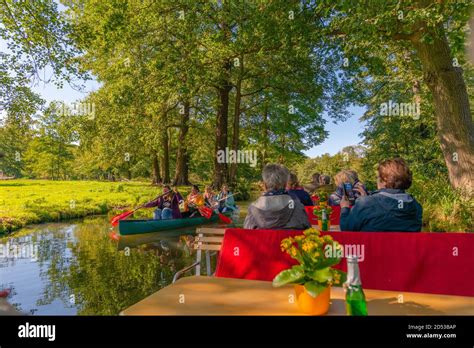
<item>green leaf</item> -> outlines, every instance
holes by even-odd
[[[333,286],[341,287],[347,280],[347,273],[340,270],[335,269],[331,269],[334,278],[334,274],[336,274],[336,273],[340,275],[339,284],[333,284]]]
[[[274,287],[279,287],[284,285],[293,283],[297,283],[303,279],[304,277],[304,272],[302,266],[296,265],[298,266],[294,266],[290,269],[285,270],[281,272],[274,278],[272,283]]]
[[[315,281],[309,281],[311,282],[306,282],[304,286],[308,293],[314,298],[327,288],[327,286],[321,284]]]
[[[333,274],[331,269],[329,267],[322,269],[313,271],[310,275],[309,273],[309,277],[314,280],[321,283],[324,283],[332,279],[333,278]]]

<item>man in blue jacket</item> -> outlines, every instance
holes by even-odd
[[[420,232],[422,225],[422,206],[410,195],[404,191],[411,186],[412,180],[412,174],[405,161],[400,158],[382,161],[378,167],[377,186],[378,190],[369,195],[360,190],[361,196],[356,202],[352,209],[349,209],[350,205],[347,197],[343,197],[340,204],[341,208],[340,227],[342,231],[355,231]]]

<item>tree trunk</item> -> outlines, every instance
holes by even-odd
[[[449,45],[441,25],[437,29],[441,34],[430,33],[433,38],[433,43],[423,42],[418,38],[412,40],[422,65],[425,80],[433,96],[439,136],[441,147],[448,170],[451,185],[456,189],[460,189],[471,196],[473,192],[474,144],[474,129],[466,86],[462,74],[461,68],[453,66]]]
[[[167,129],[165,128],[162,133],[161,141],[162,151],[161,162],[162,176],[162,180],[163,184],[169,184],[170,182],[170,178],[169,157],[169,138]]]
[[[228,79],[225,79],[217,90],[218,92],[219,104],[216,122],[216,136],[214,160],[214,174],[213,187],[220,187],[227,182],[227,175],[228,173],[226,160],[221,161],[223,157],[222,154],[225,154],[228,142],[227,135],[228,137],[228,118],[229,96],[232,87]],[[224,68],[228,77],[230,73],[230,61]]]
[[[239,79],[236,86],[236,93],[234,109],[233,130],[232,149],[237,153],[239,145],[240,122],[241,106],[241,89],[242,81],[243,80]],[[236,162],[230,164],[229,179],[229,183],[232,184],[236,181],[237,166]],[[242,67],[243,62],[241,62]]]
[[[188,165],[187,140],[187,134],[189,129],[190,109],[190,103],[187,101],[184,105],[184,113],[181,118],[181,126],[179,130],[178,141],[175,176],[173,180],[173,185],[189,185],[188,170]]]
[[[263,115],[263,123],[262,121],[263,129],[263,144],[261,164],[261,170],[263,170],[267,160],[267,154],[269,138],[268,121],[268,108],[266,104],[265,107]]]
[[[152,185],[156,185],[161,183],[162,181],[160,173],[160,169],[158,156],[156,152],[155,151],[152,155]]]

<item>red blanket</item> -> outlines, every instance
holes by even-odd
[[[467,233],[418,233],[396,232],[329,232],[333,237],[343,245],[346,251],[363,253],[360,267],[362,283],[365,288],[387,290],[470,296],[474,296],[474,235]],[[301,231],[227,229],[225,235],[217,267],[216,276],[220,277],[239,278],[271,281],[280,271],[288,268],[297,262],[280,250],[280,243],[283,238],[301,233]],[[346,262],[344,258],[338,267],[346,271]]]

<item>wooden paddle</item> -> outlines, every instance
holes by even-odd
[[[156,197],[152,200],[138,207],[133,210],[125,212],[113,217],[111,220],[111,222],[112,226],[116,227],[118,225],[119,221],[125,219],[129,216],[135,212],[139,209],[143,208],[146,205],[155,200],[164,196],[169,193],[171,191],[164,193]]]

